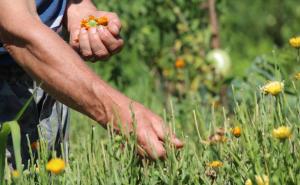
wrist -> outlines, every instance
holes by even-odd
[[[103,81],[96,77],[96,78],[93,83],[92,81],[91,90],[91,94],[93,98],[93,102],[91,107],[90,108],[91,112],[93,112],[93,119],[102,124],[105,125],[109,122],[114,120],[117,116],[118,117],[125,112],[130,112],[130,105],[135,102],[111,87]]]
[[[72,25],[76,24],[80,25],[80,21],[87,16],[88,13],[89,15],[89,12],[97,11],[97,9],[93,2],[89,0],[83,0],[79,2],[76,0],[73,0],[69,1],[66,11],[66,14],[64,19],[64,23],[68,30],[70,29],[70,25]]]

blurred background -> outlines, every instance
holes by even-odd
[[[272,76],[267,65],[274,65],[276,61],[278,65],[283,66],[281,73],[291,74],[295,68],[295,63],[291,62],[295,58],[296,52],[288,46],[288,39],[299,34],[300,12],[300,3],[295,0],[288,1],[274,0],[245,0],[241,1],[215,0],[215,14],[218,22],[219,46],[220,50],[213,46],[212,42],[214,35],[210,13],[209,1],[201,0],[129,0],[99,0],[94,1],[99,9],[116,12],[123,22],[122,36],[126,42],[124,50],[108,62],[91,65],[101,76],[116,86],[122,91],[136,97],[146,98],[145,89],[150,95],[154,92],[158,93],[157,99],[149,102],[155,103],[166,100],[166,97],[172,96],[183,99],[188,93],[198,93],[209,102],[221,100],[223,84],[229,85],[236,79],[245,79],[254,72],[260,73],[252,68],[259,67],[263,76],[271,80]]]
[[[300,66],[296,61],[297,51],[289,46],[289,38],[300,34],[300,3],[295,0],[284,1],[280,0],[245,0],[241,1],[221,0],[150,0],[94,0],[99,10],[112,11],[117,13],[122,21],[123,26],[121,35],[125,41],[125,46],[122,51],[107,62],[101,62],[90,65],[100,76],[122,92],[132,98],[141,102],[160,115],[171,111],[171,102],[175,105],[172,110],[178,117],[178,121],[183,123],[187,120],[191,120],[191,110],[207,107],[201,111],[210,111],[210,107],[222,110],[224,106],[227,112],[232,111],[233,99],[237,101],[242,98],[251,105],[255,93],[259,93],[259,87],[269,80],[277,80],[292,79]],[[293,101],[293,92],[288,88],[292,86],[291,82],[285,82],[287,95],[292,97],[290,101]],[[74,119],[78,118],[77,114]]]

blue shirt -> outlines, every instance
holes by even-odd
[[[66,7],[67,0],[35,0],[37,8],[37,12],[42,22],[49,27],[55,31],[57,31],[61,26],[61,24]],[[8,54],[2,46],[1,42],[0,44],[0,66],[2,65],[6,65],[15,64],[15,62],[12,57]]]

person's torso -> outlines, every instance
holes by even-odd
[[[42,22],[49,27],[55,31],[59,31],[58,30],[61,26],[62,19],[66,8],[67,0],[35,0],[37,12]],[[3,65],[7,65],[14,64],[15,62],[12,58],[5,50],[2,46],[1,42],[0,44],[0,66]]]

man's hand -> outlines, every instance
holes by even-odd
[[[153,159],[164,159],[167,154],[164,145],[166,141],[170,141],[170,142],[175,148],[179,148],[183,147],[183,143],[177,138],[168,126],[164,124],[164,122],[161,117],[158,116],[142,105],[136,102],[133,102],[129,104],[123,104],[121,99],[121,103],[118,102],[119,106],[112,106],[116,109],[112,110],[116,113],[111,113],[114,117],[111,119],[114,123],[114,128],[119,131],[120,129],[127,134],[134,131],[137,137],[137,141],[139,146],[138,151],[140,155],[149,157]],[[116,124],[121,124],[121,128]],[[132,114],[133,116],[134,120],[132,120]],[[129,100],[127,99],[125,102]]]
[[[89,1],[83,1],[75,3],[71,0],[68,6],[65,19],[67,28],[70,33],[70,44],[75,50],[79,52],[84,59],[93,61],[99,59],[104,60],[110,57],[111,55],[120,51],[123,45],[123,40],[119,37],[119,33],[121,28],[121,23],[118,17],[115,13],[110,12],[98,11],[94,5]],[[81,28],[80,23],[82,19],[86,18],[91,15],[98,17],[102,17],[104,16],[108,18],[108,23],[107,27],[105,26],[93,27],[88,30]]]

